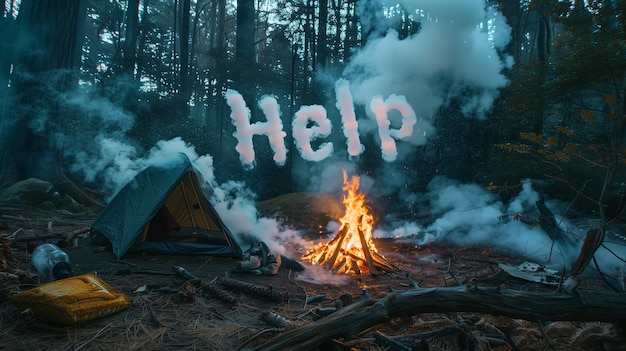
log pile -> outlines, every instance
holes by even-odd
[[[381,255],[370,248],[370,244],[366,238],[363,232],[358,226],[351,231],[350,224],[345,224],[341,228],[337,235],[328,243],[306,254],[303,259],[310,262],[324,266],[334,273],[370,274],[374,276],[380,274],[380,271],[387,272],[393,272],[398,270],[394,265],[389,262]],[[358,234],[358,238],[359,246],[354,246],[346,247],[345,242],[350,240],[352,233]]]

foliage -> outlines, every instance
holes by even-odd
[[[510,152],[527,155],[542,163],[545,167],[541,168],[544,176],[548,179],[554,180],[566,185],[571,192],[594,203],[599,213],[607,210],[606,196],[608,191],[612,191],[616,196],[622,196],[616,208],[611,209],[611,217],[617,216],[624,208],[624,184],[618,181],[618,176],[623,176],[626,171],[626,146],[621,142],[623,135],[616,138],[594,138],[593,134],[582,133],[563,125],[555,127],[552,133],[539,134],[530,132],[520,133],[521,142],[496,144],[498,148]],[[581,129],[585,131],[602,129],[601,125],[607,122],[589,110],[581,110],[579,118],[583,123]],[[612,97],[606,101],[615,101]]]

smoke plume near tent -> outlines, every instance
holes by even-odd
[[[49,129],[54,130],[56,143],[63,146],[65,160],[69,161],[69,169],[73,176],[98,186],[112,198],[120,189],[140,172],[149,166],[166,165],[178,159],[180,153],[184,153],[201,173],[206,186],[212,186],[214,195],[210,200],[243,249],[253,241],[264,241],[277,253],[285,252],[285,244],[301,242],[297,232],[285,227],[282,223],[274,219],[260,217],[255,205],[256,196],[242,181],[230,180],[221,184],[216,180],[213,156],[208,154],[200,155],[192,144],[179,137],[158,141],[148,150],[143,149],[138,143],[127,135],[135,121],[133,116],[114,103],[104,98],[96,98],[84,90],[78,90],[60,97],[63,103],[77,113],[90,128],[78,128],[74,133],[48,124]],[[267,110],[269,115],[276,117],[264,126],[272,137],[281,137],[280,117],[278,119],[278,106],[273,106],[275,99],[267,97],[261,100],[261,107]],[[286,152],[276,151],[284,157]],[[246,117],[245,111],[237,111]]]

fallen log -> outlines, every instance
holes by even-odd
[[[243,292],[252,295],[264,298],[273,301],[277,301],[279,302],[288,300],[288,294],[285,292],[275,290],[270,286],[264,286],[256,284],[249,283],[234,279],[225,277],[218,277],[216,280],[217,283],[229,289]]]
[[[38,241],[56,238],[61,238],[63,234],[57,233],[53,233],[45,231],[39,231],[39,233],[34,232],[29,234],[25,233],[24,235],[17,236],[15,239],[16,242],[21,242]]]
[[[215,297],[224,302],[234,306],[238,304],[238,300],[237,297],[218,287],[212,283],[207,284],[203,284],[202,289],[207,293]]]
[[[456,286],[452,287],[418,288],[407,291],[394,291],[379,300],[366,296],[360,301],[344,308],[324,318],[296,329],[289,330],[253,350],[257,351],[282,350],[310,350],[336,337],[343,335],[355,335],[364,330],[388,321],[393,318],[411,316],[424,313],[470,312],[490,314],[534,321],[577,321],[622,322],[626,321],[626,294],[577,289],[574,295],[558,292],[537,292],[481,287]]]

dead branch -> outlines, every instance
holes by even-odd
[[[67,234],[66,241],[67,242],[71,242],[76,236],[89,232],[91,229],[92,228],[87,226],[73,231]]]
[[[332,314],[325,318],[296,329],[289,330],[253,350],[257,351],[278,350],[310,350],[340,335],[353,335],[378,324],[386,322],[393,318],[410,316],[425,313],[469,312],[490,314],[534,321],[540,320],[549,321],[591,321],[606,322],[625,321],[626,317],[623,312],[626,307],[626,294],[595,291],[577,290],[575,295],[556,292],[547,293],[482,287],[455,286],[449,287],[420,288],[401,292],[393,292],[380,299],[365,298]]]
[[[588,265],[591,259],[604,240],[605,233],[603,228],[593,228],[587,232],[582,246],[581,251],[575,262],[570,270],[572,275],[577,275],[581,274]]]
[[[61,234],[50,233],[46,231],[39,231],[38,233],[36,232],[31,233],[17,236],[15,239],[16,242],[20,242],[37,241],[49,239],[56,238],[61,236]]]
[[[263,286],[256,284],[249,283],[230,278],[223,277],[219,277],[216,282],[228,289],[239,291],[274,301],[284,301],[288,299],[288,293],[282,292],[275,290],[271,287]]]
[[[541,228],[549,235],[553,242],[557,242],[566,245],[573,248],[576,244],[568,237],[568,235],[561,230],[559,224],[551,210],[545,205],[544,199],[542,193],[539,200],[535,203],[541,215],[539,219]]]
[[[292,326],[294,322],[292,322],[286,318],[274,312],[269,311],[261,315],[260,319],[267,324],[273,327],[278,328],[288,328]]]
[[[226,303],[234,306],[238,304],[238,300],[236,297],[224,290],[211,283],[202,284],[202,288],[206,293],[211,295]]]

